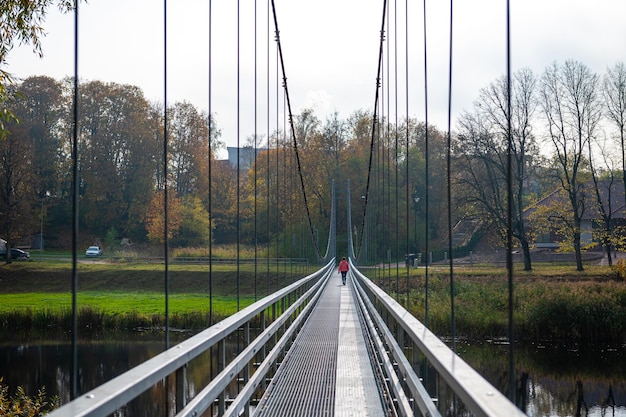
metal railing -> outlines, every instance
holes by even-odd
[[[444,343],[390,296],[352,266],[351,271],[360,313],[373,348],[372,354],[384,375],[383,382],[387,385],[386,389],[394,397],[395,411],[400,416],[422,415],[427,416],[448,416],[467,415],[491,417],[506,416],[526,416],[521,410],[450,349]]]
[[[263,386],[267,377],[273,370],[313,308],[334,268],[334,259],[320,270],[258,301],[239,312],[94,389],[82,395],[49,414],[50,417],[108,416],[115,413],[131,401],[166,380],[168,386],[174,386],[173,400],[166,415],[187,416],[200,416],[211,407],[217,407],[218,415],[238,415],[242,411],[246,416],[249,412],[248,404]],[[188,399],[186,368],[192,360],[209,351],[216,351],[218,367],[216,376],[199,392],[192,399]],[[244,331],[243,349],[227,363],[226,345],[227,337],[239,331]],[[258,324],[260,333],[251,341],[250,332],[253,323]],[[234,392],[228,388],[233,383],[244,384]],[[232,394],[236,394],[235,398],[226,398]]]

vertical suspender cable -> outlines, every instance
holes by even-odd
[[[213,229],[212,194],[212,162],[213,158],[212,139],[213,128],[212,111],[212,30],[212,0],[209,0],[209,38],[208,53],[209,57],[208,78],[208,111],[209,115],[208,124],[208,131],[209,137],[208,148],[209,152],[208,171],[209,222],[209,315],[210,319],[209,322],[211,326],[214,324],[213,307],[213,283],[212,279],[213,265],[213,256],[212,233]]]
[[[168,235],[169,233],[168,189],[168,115],[167,108],[168,104],[167,89],[167,0],[164,0],[164,122],[163,154],[164,190],[164,228],[165,284],[165,349],[169,349],[170,342],[169,337],[170,322],[169,311],[169,239]]]
[[[380,135],[378,137],[378,144],[380,151],[379,156],[380,160],[378,168],[380,169],[380,194],[381,219],[380,221],[383,226],[382,230],[383,238],[382,246],[386,247],[381,248],[383,253],[381,262],[382,270],[383,285],[385,285],[385,289],[389,292],[390,286],[387,280],[387,264],[386,249],[387,239],[385,235],[387,229],[385,203],[386,190],[385,183],[385,127],[385,65],[383,65],[381,71],[381,81],[382,79],[380,90],[381,94],[380,107],[380,122],[378,125]]]
[[[209,32],[208,37],[208,129],[208,204],[209,226],[208,237],[209,235],[209,324],[211,327],[214,323],[213,298],[213,282],[212,278],[213,266],[213,256],[212,233],[213,229],[212,190],[212,162],[213,158],[212,137],[213,130],[212,109],[212,17],[212,0],[209,0],[208,27]],[[214,369],[213,360],[214,350],[213,346],[210,350],[209,373],[210,377],[214,378]]]
[[[447,138],[447,194],[448,240],[449,264],[450,291],[451,313],[451,337],[452,350],[456,353],[456,331],[455,308],[454,301],[455,297],[454,292],[454,274],[453,267],[454,263],[453,259],[452,226],[452,216],[451,179],[451,127],[452,87],[452,78],[453,26],[453,0],[450,0],[450,13],[449,65],[448,92]]]
[[[423,0],[423,19],[424,41],[424,90],[425,112],[425,142],[424,146],[425,164],[425,197],[424,232],[424,263],[425,267],[424,271],[425,275],[425,308],[424,325],[428,328],[429,304],[429,252],[430,248],[429,243],[429,196],[430,192],[429,183],[429,157],[429,130],[428,97],[428,67],[427,44],[427,10],[426,6],[427,0]],[[416,220],[416,228],[417,226],[417,218]]]
[[[257,302],[258,294],[258,286],[257,277],[258,273],[257,258],[257,245],[258,241],[257,234],[258,215],[257,204],[257,167],[258,165],[256,160],[257,156],[257,139],[258,135],[257,126],[257,71],[258,73],[257,64],[257,0],[254,0],[254,159],[253,157],[254,165],[254,298]]]
[[[287,224],[289,220],[288,215],[288,202],[286,196],[286,187],[287,183],[286,178],[287,174],[286,169],[287,140],[286,117],[286,113],[284,110],[283,115],[283,141],[282,164],[282,193],[283,197],[281,200],[285,204],[283,210],[286,214],[285,221]],[[287,283],[286,278],[286,258],[283,263],[283,268],[284,272],[283,277],[283,283],[282,288],[286,287]],[[286,109],[285,102],[286,98],[285,89],[283,91],[283,109]],[[286,249],[288,245],[288,239],[285,239],[283,244],[285,245],[284,248]],[[287,236],[287,230],[285,230],[285,236]],[[289,229],[286,226],[285,229]]]
[[[279,264],[279,245],[280,241],[279,228],[280,219],[279,180],[279,128],[279,79],[278,62],[279,58],[277,53],[276,62],[276,131],[275,142],[276,150],[275,173],[275,183],[276,187],[275,192],[276,202],[275,200],[276,220],[275,224],[276,242],[276,251],[275,255],[276,265],[276,288],[279,289],[279,275],[280,271]],[[272,1],[273,6],[273,0]]]
[[[375,123],[373,127],[373,135],[375,135],[376,141],[376,170],[375,195],[377,196],[376,201],[376,210],[375,214],[376,222],[384,223],[382,221],[384,210],[382,206],[383,197],[382,188],[382,157],[383,153],[382,151],[381,134],[380,129],[382,125],[381,121],[375,120],[379,123]],[[382,287],[384,284],[384,269],[379,267],[380,263],[378,261],[380,254],[380,248],[378,244],[379,240],[374,236],[375,245],[374,250],[376,265],[376,270],[378,281],[378,285]]]
[[[237,172],[236,177],[237,181],[236,185],[237,189],[236,202],[236,248],[237,270],[237,311],[239,311],[241,306],[240,305],[240,174],[241,170],[240,161],[241,163],[240,154],[240,0],[237,0],[237,110]]]
[[[78,341],[77,334],[78,330],[77,307],[78,275],[77,263],[79,216],[78,206],[79,202],[78,178],[79,174],[78,167],[78,62],[78,18],[79,14],[78,5],[78,0],[76,0],[74,14],[74,85],[73,122],[72,165],[72,175],[73,179],[72,188],[72,347],[71,400],[77,398],[78,394]]]
[[[394,89],[395,121],[394,125],[395,139],[394,143],[395,153],[395,159],[394,163],[395,169],[395,205],[396,253],[396,301],[400,301],[399,278],[400,242],[399,237],[399,172],[398,127],[398,52],[397,44],[398,40],[397,29],[397,0],[395,0],[394,3]]]
[[[410,183],[409,178],[409,160],[409,136],[410,132],[409,117],[409,51],[408,46],[409,38],[408,34],[409,30],[408,21],[408,0],[405,0],[405,99],[406,129],[405,134],[406,164],[405,169],[406,185],[405,194],[406,204],[405,211],[407,228],[406,233],[406,250],[407,256],[410,252],[409,245],[409,232],[410,228],[409,213],[409,200],[410,194],[409,187]],[[410,311],[410,268],[407,268],[406,275],[406,307],[407,311]]]
[[[385,0],[383,3],[382,21],[380,33],[379,53],[376,83],[375,100],[372,121],[372,127],[370,147],[370,153],[368,167],[368,172],[365,195],[365,200],[363,218],[363,222],[365,222],[370,193],[371,175],[374,151],[374,147],[377,129],[377,118],[379,95],[381,80],[382,63],[385,23],[385,18],[387,1]],[[361,233],[361,242],[359,245],[359,253],[362,246],[363,237],[364,233]]]
[[[266,64],[267,68],[266,73],[266,83],[267,125],[267,151],[266,155],[267,159],[266,168],[266,213],[267,219],[266,223],[267,255],[267,291],[266,295],[269,295],[271,291],[270,286],[270,255],[271,249],[270,204],[270,164],[271,144],[270,140],[271,136],[270,131],[270,28],[270,0],[267,0],[267,60]]]
[[[387,74],[386,72],[387,83],[383,82],[383,97],[384,95],[386,86],[387,98],[387,107],[383,111],[383,120],[387,120],[385,131],[385,144],[384,149],[386,152],[387,157],[383,159],[383,181],[386,173],[387,177],[386,188],[387,192],[383,191],[384,199],[389,206],[389,211],[385,209],[386,218],[385,227],[388,231],[390,228],[388,223],[391,223],[391,217],[390,213],[391,207],[391,183],[389,178],[391,177],[391,169],[389,168],[391,148],[390,143],[391,122],[390,103],[389,104],[390,99],[389,86],[390,86],[389,75],[391,72],[389,68],[389,39],[387,39]],[[391,292],[391,258],[389,255],[389,234],[385,238],[387,266],[387,291]],[[387,31],[391,32],[390,22],[389,22],[391,14],[387,8]],[[383,107],[385,102],[383,98]]]
[[[507,252],[506,259],[508,275],[508,289],[509,303],[508,308],[509,318],[509,323],[508,327],[509,337],[509,398],[514,404],[516,400],[515,384],[514,351],[513,303],[513,270],[512,249],[513,245],[512,238],[512,213],[513,207],[512,174],[512,136],[511,113],[511,100],[512,96],[511,85],[511,47],[510,40],[511,36],[510,19],[510,0],[507,0],[506,12],[507,28],[506,42],[507,42],[507,110],[507,136],[508,140],[507,165],[507,194],[508,198],[507,211]]]
[[[280,39],[280,33],[278,29],[278,24],[276,11],[274,1],[272,0],[272,9],[274,20],[275,31],[279,62],[283,77],[284,101],[286,103],[284,106],[284,110],[288,116],[291,133],[293,140],[293,147],[296,159],[301,188],[310,231],[311,235],[314,239],[316,251],[319,258],[322,258],[317,240],[316,240],[306,192],[300,159],[296,134],[294,126],[286,74]],[[278,76],[278,67],[277,69],[277,78]]]

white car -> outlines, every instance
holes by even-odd
[[[102,253],[102,249],[98,246],[91,246],[86,250],[85,255],[89,257],[94,257],[101,256],[103,252]]]

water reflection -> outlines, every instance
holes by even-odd
[[[18,346],[0,346],[0,375],[12,393],[19,386],[24,387],[28,395],[34,395],[40,387],[45,387],[47,395],[53,395],[58,396],[62,405],[70,400],[71,345],[66,342],[49,342],[44,344],[22,344]],[[139,341],[113,341],[81,343],[78,352],[78,388],[80,393],[84,393],[113,378],[161,352],[165,343],[161,341]]]
[[[516,397],[518,406],[530,416],[613,416],[626,417],[626,379],[624,375],[626,368],[626,358],[620,354],[624,349],[584,346],[528,344],[515,347],[516,374],[517,388]],[[458,352],[465,360],[502,392],[508,395],[508,345],[496,343],[468,343],[460,345]]]
[[[609,416],[626,417],[626,357],[621,354],[625,349],[539,345],[516,346],[516,373],[518,406],[530,416]],[[68,342],[47,342],[34,344],[0,345],[0,375],[12,393],[18,386],[23,386],[29,395],[33,395],[40,387],[45,386],[48,395],[57,395],[63,404],[70,400],[69,380],[71,349]],[[79,391],[84,393],[107,381],[163,351],[164,341],[155,339],[90,342],[82,343],[79,348]],[[508,395],[508,346],[496,343],[457,343],[458,353],[502,392]],[[173,402],[173,381],[163,381],[118,412],[116,416],[142,416],[165,415]],[[188,394],[192,397],[207,384],[216,365],[213,357],[208,353],[190,363],[187,372]],[[237,344],[231,344],[233,355],[237,349]]]

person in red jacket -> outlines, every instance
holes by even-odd
[[[344,286],[346,283],[346,276],[349,269],[349,265],[345,257],[343,257],[339,264],[339,268],[338,269],[342,276],[342,282]]]

